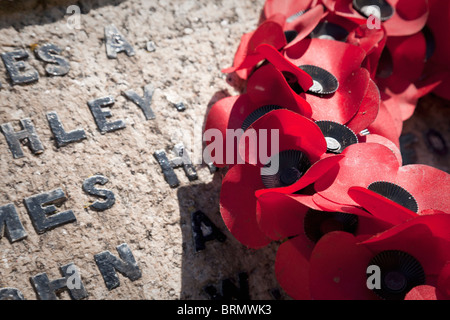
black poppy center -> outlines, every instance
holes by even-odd
[[[246,130],[256,121],[262,117],[266,114],[274,110],[278,110],[283,108],[282,107],[275,105],[265,105],[255,110],[249,115],[246,118],[243,123],[241,128],[245,131]]]
[[[402,300],[409,291],[416,286],[421,285],[425,283],[425,273],[423,268],[419,261],[409,254],[405,252],[397,250],[386,250],[388,251],[383,251],[371,259],[369,266],[378,266],[381,274],[378,285],[375,285],[373,291],[379,296],[384,299],[393,300]],[[375,279],[375,284],[377,284],[377,279]]]
[[[291,168],[287,168],[283,169],[280,175],[280,182],[285,185],[290,185],[298,181],[302,174],[296,167],[289,167]]]
[[[310,34],[309,37],[314,38],[325,39],[345,42],[348,35],[348,31],[344,28],[336,24],[326,21],[322,21],[324,22],[320,22]]]
[[[385,0],[353,0],[353,7],[358,13],[367,18],[373,15],[380,19],[381,21],[385,21],[389,19],[393,16],[395,11],[393,7]]]
[[[284,33],[287,43],[290,43],[291,42],[297,37],[298,33],[296,30],[288,30],[284,32]]]
[[[266,188],[275,188],[288,186],[293,184],[299,180],[310,167],[311,165],[310,161],[304,153],[298,150],[285,150],[271,157],[268,163],[261,168],[261,178],[263,183]]]
[[[405,275],[397,271],[389,271],[384,277],[383,281],[385,285],[388,289],[389,290],[393,292],[398,292],[403,291],[407,284],[407,279]]]
[[[321,130],[325,138],[327,145],[327,153],[339,154],[347,147],[353,144],[358,143],[358,139],[355,133],[351,129],[346,126],[332,121],[321,120],[315,122]]]
[[[309,88],[307,92],[309,93],[323,95],[331,94],[337,91],[339,84],[337,78],[331,73],[324,69],[317,66],[311,65],[302,65],[298,67],[311,76],[313,81],[313,85]]]
[[[330,232],[337,231],[343,231],[355,234],[357,229],[358,223],[358,216],[351,214],[344,213],[338,212],[323,212],[310,209],[306,214],[304,220],[304,230],[306,237],[315,243],[319,241],[322,236]]]
[[[413,196],[406,190],[400,186],[393,183],[383,181],[379,181],[370,184],[367,188],[372,191],[377,193],[394,202],[414,212],[418,213],[418,206],[417,202]]]

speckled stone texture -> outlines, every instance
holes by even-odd
[[[176,144],[182,142],[187,147],[192,159],[199,159],[192,143],[201,132],[208,109],[220,98],[239,93],[229,82],[240,85],[219,71],[231,64],[241,36],[256,27],[264,0],[127,0],[29,1],[0,1],[0,53],[23,49],[29,53],[28,63],[39,72],[39,81],[26,85],[12,85],[4,65],[0,62],[0,124],[11,123],[16,131],[20,130],[19,119],[31,118],[45,151],[34,155],[26,146],[22,146],[25,157],[13,159],[4,136],[0,134],[0,206],[13,203],[27,233],[26,239],[11,243],[5,235],[0,239],[0,288],[18,288],[26,299],[38,299],[29,278],[45,272],[51,280],[62,278],[59,267],[73,263],[77,266],[89,299],[209,299],[203,288],[212,284],[219,290],[222,279],[231,279],[237,286],[239,273],[247,272],[250,299],[274,299],[271,290],[279,290],[281,299],[289,299],[278,286],[274,273],[274,264],[278,242],[260,250],[247,249],[234,239],[221,220],[219,209],[219,192],[224,170],[211,173],[206,164],[196,164],[198,179],[190,182],[181,168],[175,170],[181,185],[170,189],[153,154],[156,150],[165,150],[170,160],[174,157],[171,151]],[[73,210],[77,222],[69,223],[39,235],[35,230],[23,202],[24,198],[60,188],[67,198],[57,211]],[[118,257],[116,247],[127,242],[143,276],[134,282],[119,273],[120,286],[108,291],[93,256],[107,250]],[[216,240],[207,242],[204,250],[196,252],[192,236],[191,213],[200,209],[226,236],[224,243]],[[52,77],[46,76],[45,64],[36,57],[32,50],[45,43],[53,43],[62,49],[61,55],[69,61],[71,69],[67,75]],[[86,102],[111,95],[115,102],[111,107],[111,121],[122,119],[127,127],[116,131],[101,134]],[[82,190],[83,182],[94,174],[108,178],[106,185],[96,187],[111,190],[115,196],[115,205],[104,211],[95,211],[88,206],[98,199]],[[103,28],[113,23],[135,50],[134,57],[119,52],[117,59],[107,59]],[[58,148],[47,120],[47,112],[56,111],[66,131],[81,129],[85,131],[86,139]],[[151,105],[156,118],[148,121],[141,110],[122,94],[130,89],[142,96],[144,86],[149,84],[155,88]],[[69,28],[66,10],[69,5],[76,5],[81,9],[80,29]],[[429,124],[425,120],[406,127],[412,130],[421,130]],[[448,168],[448,158],[432,162]],[[66,291],[56,293],[60,299],[71,299]],[[450,110],[439,101],[433,100],[438,109]],[[448,137],[448,115],[439,121],[447,120],[444,134]],[[177,110],[176,105],[182,102],[186,110]],[[414,145],[421,156],[424,149]],[[425,155],[420,161],[429,160]]]

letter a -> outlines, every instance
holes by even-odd
[[[371,274],[367,279],[366,286],[367,284],[368,289],[372,290],[375,289],[381,289],[381,271],[379,267],[379,266],[374,265],[370,265],[367,269],[366,274]]]

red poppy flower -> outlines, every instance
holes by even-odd
[[[317,0],[295,1],[297,0],[266,0],[263,9],[263,13],[265,18],[270,17],[277,14],[283,14],[287,19],[289,23],[301,16],[311,8],[317,6],[319,1]]]
[[[279,13],[278,15],[274,15],[259,25],[255,31],[244,34],[241,39],[239,46],[235,54],[233,66],[222,70],[222,72],[227,73],[235,72],[241,79],[247,79],[253,69],[263,58],[255,50],[258,45],[263,44],[269,44],[279,50],[287,44],[286,38],[283,31],[283,28],[285,17]]]
[[[384,28],[377,29],[373,29],[369,28],[365,23],[352,30],[349,34],[347,40],[348,43],[361,47],[366,53],[366,57],[362,64],[369,72],[371,74],[371,78],[375,79],[379,61],[381,57],[383,51],[387,40],[387,36],[386,32]]]
[[[308,36],[312,38],[325,38],[340,41],[345,41],[349,33],[359,26],[358,24],[352,21],[336,15],[329,11],[324,10],[323,5],[317,4],[318,0],[308,1],[298,1],[292,0],[272,1],[268,0],[265,4],[263,13],[266,18],[278,14],[282,14],[287,17],[284,27],[285,33],[289,39],[287,46],[283,48],[286,49]]]
[[[440,273],[437,282],[436,286],[428,285],[422,285],[414,287],[411,291],[406,294],[405,300],[450,300],[450,260],[444,267]]]
[[[247,163],[234,165],[227,173],[223,180],[220,200],[221,214],[226,225],[232,234],[243,244],[252,248],[257,248],[267,245],[271,240],[260,228],[257,219],[257,197],[267,192],[288,193],[293,193],[302,189],[315,182],[318,178],[326,173],[341,157],[340,155],[326,156],[327,145],[324,137],[319,127],[312,121],[298,114],[288,110],[275,110],[268,113],[253,123],[241,139],[242,143],[251,132],[256,132],[259,142],[262,129],[279,131],[279,150],[272,150],[272,144],[276,142],[268,136],[267,144],[266,163],[260,159],[254,164]],[[249,162],[251,155],[260,154],[260,149],[250,149],[251,153],[244,154],[246,150],[241,142],[240,147],[243,158]],[[276,158],[278,166],[273,167]]]
[[[283,77],[277,77],[276,81],[278,86],[283,87],[282,92],[290,92],[291,95],[310,102],[312,114],[302,113],[316,121],[333,121],[345,125],[357,133],[367,128],[376,118],[380,102],[380,95],[377,86],[370,78],[366,70],[357,66],[358,60],[361,56],[362,50],[350,45],[343,43],[339,45],[333,44],[333,40],[323,40],[330,50],[334,49],[338,50],[344,49],[342,56],[333,55],[333,57],[326,55],[322,58],[320,64],[308,64],[311,56],[319,52],[322,44],[319,39],[313,39],[314,44],[309,52],[296,61],[284,58],[274,47],[265,44],[258,46],[256,50],[276,67],[282,73]],[[248,91],[253,90],[255,95],[270,94],[277,91],[260,90],[267,86],[266,82],[271,82],[269,75],[260,70],[267,67],[264,66],[257,70],[258,74],[251,77],[248,86]],[[356,62],[342,66],[339,57]],[[294,65],[299,61],[305,61],[305,65]],[[330,73],[327,69],[335,73],[337,77]],[[357,81],[361,81],[357,85],[353,86]],[[341,70],[348,67],[348,71]],[[295,47],[300,49],[300,44]],[[341,65],[341,69],[336,67]]]
[[[266,20],[261,23],[255,31],[243,35],[240,43],[234,58],[233,66],[222,70],[222,72],[227,73],[235,72],[241,79],[247,79],[250,75],[256,65],[265,58],[255,49],[260,45],[265,44],[270,45],[279,50],[284,47],[290,42],[293,44],[301,40],[309,34],[315,27],[324,14],[324,9],[321,5],[315,7],[293,22],[289,21],[284,14],[276,13],[272,15]]]
[[[323,202],[321,198],[342,205],[359,207],[358,203],[352,200],[348,193],[349,188],[355,186],[361,186],[366,187],[372,183],[378,181],[387,181],[395,176],[400,166],[399,157],[395,155],[393,151],[382,145],[374,143],[362,143],[349,146],[342,154],[345,156],[328,174],[317,181],[315,185],[315,190],[319,193],[315,196],[317,200]],[[383,170],[379,170],[382,166]]]
[[[346,156],[326,175],[317,180],[315,187],[319,197],[338,204],[344,204],[350,206],[361,206],[367,209],[374,206],[381,206],[388,204],[397,203],[403,214],[402,218],[396,222],[400,222],[409,217],[414,217],[418,212],[429,209],[444,211],[450,206],[450,201],[447,196],[450,191],[450,175],[438,169],[424,165],[411,165],[401,166],[397,158],[391,150],[382,145],[373,143],[362,143],[355,145],[350,145],[342,154]],[[389,222],[389,218],[384,211],[379,218]],[[438,190],[429,186],[439,186]]]
[[[386,29],[388,36],[400,36],[411,35],[420,31],[425,25],[428,18],[429,11],[427,0],[340,0],[321,0],[328,9],[336,14],[361,24],[366,23],[366,19],[374,12],[369,10],[372,5],[378,6],[381,12],[381,19],[382,26]]]
[[[379,106],[379,101],[377,101],[378,89],[370,81],[370,73],[360,66],[365,57],[365,52],[362,48],[342,42],[324,39],[306,39],[285,51],[286,58],[296,65],[302,68],[311,74],[315,85],[305,93],[297,90],[312,106],[312,119],[317,120],[329,120],[343,124],[347,124],[357,115],[360,108],[364,108],[365,114],[369,111],[369,123],[374,120]]]
[[[315,204],[310,195],[266,193],[258,197],[257,218],[260,228],[267,236],[273,240],[283,239],[289,237],[289,239],[282,243],[278,249],[275,266],[275,272],[279,283],[286,292],[294,299],[310,299],[309,287],[307,279],[309,271],[309,258],[315,243],[326,233],[339,230],[350,232],[362,240],[369,238],[375,234],[386,230],[390,225],[374,218],[362,210],[354,210],[352,214],[325,209]]]
[[[450,235],[448,231],[450,226],[450,215],[446,214],[422,215],[393,227],[360,243],[352,234],[339,231],[329,233],[322,237],[311,252],[310,263],[309,282],[312,299],[322,300],[335,299],[335,300],[404,299],[405,295],[413,288],[422,285],[436,285],[436,279],[444,266],[450,259]],[[375,276],[370,279],[369,266],[377,267],[379,272],[370,271]]]
[[[432,167],[424,165],[407,165],[399,168],[396,179],[397,186],[383,182],[368,188],[358,187],[351,187],[348,192],[350,197],[379,219],[395,224],[405,221],[416,213],[425,212],[429,210],[445,211],[449,207],[450,203],[446,192],[450,191],[450,175],[442,171]],[[430,185],[439,186],[439,193],[436,189],[425,187]],[[403,189],[398,189],[399,185]]]
[[[256,120],[267,112],[277,109],[287,109],[306,116],[311,116],[311,106],[302,98],[291,91],[289,86],[283,86],[284,77],[282,73],[278,70],[271,63],[255,71],[254,75],[248,80],[247,89],[247,93],[237,96],[223,98],[213,105],[208,114],[205,127],[205,135],[211,128],[213,133],[218,130],[222,138],[222,141],[207,141],[207,148],[216,148],[215,153],[220,152],[223,157],[221,157],[216,154],[213,163],[218,167],[222,167],[230,164],[234,164],[238,163],[237,152],[235,148],[231,149],[227,148],[227,131],[240,129],[245,130]],[[312,82],[311,77],[299,69],[298,69],[297,77],[309,87]],[[229,155],[231,150],[234,155]],[[275,96],[273,92],[279,93]]]

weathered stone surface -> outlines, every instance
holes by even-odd
[[[160,166],[152,154],[158,150],[164,150],[170,160],[176,157],[172,150],[179,142],[184,144],[192,161],[199,157],[192,148],[195,130],[201,131],[208,110],[220,97],[239,93],[227,83],[227,76],[219,71],[231,64],[241,36],[256,26],[263,0],[191,1],[172,0],[80,1],[51,0],[35,1],[29,0],[0,5],[0,52],[10,52],[20,49],[27,51],[29,56],[26,62],[39,72],[39,80],[26,85],[12,85],[4,65],[0,60],[0,124],[11,123],[15,131],[21,131],[19,119],[31,118],[44,150],[35,155],[22,144],[23,158],[13,159],[4,135],[0,135],[0,175],[2,179],[0,206],[13,203],[28,237],[12,243],[4,235],[0,240],[0,288],[16,288],[28,300],[38,299],[29,278],[45,273],[50,280],[61,279],[60,268],[70,263],[76,264],[89,299],[210,299],[204,288],[212,284],[219,290],[223,279],[230,279],[239,286],[237,275],[243,272],[248,275],[249,294],[251,299],[271,299],[270,290],[278,287],[274,274],[274,263],[277,243],[258,251],[248,250],[233,238],[224,225],[219,212],[219,194],[223,169],[212,173],[207,165],[193,164],[199,179],[190,182],[182,167],[174,169],[179,181],[178,188],[171,188],[165,180]],[[57,212],[73,211],[76,221],[39,234],[35,231],[22,199],[61,187],[67,198]],[[117,272],[121,285],[109,291],[93,256],[108,251],[118,257],[116,246],[127,243],[142,274],[140,278],[133,281]],[[207,241],[203,250],[196,252],[192,229],[192,213],[200,209],[226,237],[226,241]],[[123,120],[126,125],[123,129],[102,134],[98,129],[87,102],[107,96],[115,98],[109,121]],[[33,50],[46,43],[54,44],[62,50],[59,54],[70,63],[70,71],[64,76],[48,76],[45,68],[49,64],[35,57]],[[104,200],[83,191],[83,181],[96,174],[109,178],[107,184],[95,187],[111,190],[115,196],[115,205],[104,211],[96,211],[88,207],[94,202]],[[130,57],[123,51],[114,60],[106,56],[104,27],[113,23],[135,50],[135,55]],[[59,117],[66,133],[79,129],[84,129],[86,138],[57,148],[46,114],[55,111]],[[151,112],[146,114],[122,93],[131,91],[150,101]],[[73,15],[66,14],[67,8],[75,3],[80,5],[79,30]],[[71,299],[68,290],[55,293],[59,299]],[[150,39],[157,45],[157,50],[148,51],[147,44]],[[151,84],[153,91],[144,97],[143,87]],[[186,107],[182,113],[173,104],[182,101]]]
[[[35,154],[22,144],[23,157],[14,160],[4,136],[0,134],[0,207],[13,203],[27,236],[11,243],[5,235],[0,240],[0,297],[38,299],[29,278],[45,273],[50,280],[61,279],[60,268],[70,263],[77,265],[88,299],[210,299],[204,288],[215,288],[217,297],[225,295],[220,290],[225,279],[240,288],[239,275],[245,274],[248,278],[248,292],[250,299],[287,299],[275,280],[274,265],[277,243],[257,251],[244,248],[226,229],[219,212],[219,192],[224,170],[195,163],[198,156],[192,145],[196,132],[201,131],[208,109],[219,99],[238,92],[226,82],[235,80],[221,73],[222,68],[230,66],[242,34],[251,31],[257,24],[264,0],[230,0],[222,1],[200,0],[81,0],[77,2],[81,14],[78,18],[65,12],[76,1],[62,0],[0,1],[0,52],[27,51],[29,55],[26,62],[40,73],[38,81],[23,85],[13,85],[4,65],[0,61],[0,124],[11,123],[16,132],[22,130],[19,120],[30,117],[44,149]],[[66,198],[57,212],[73,211],[77,221],[38,234],[34,229],[22,199],[62,188]],[[429,111],[425,107],[419,120],[412,119],[405,123],[405,133],[414,132],[419,141],[409,146],[415,150],[421,163],[429,163],[449,171],[447,158],[428,152],[421,134],[431,127],[438,129],[448,141],[448,107],[443,107],[438,100],[432,100]],[[106,250],[117,256],[117,245],[127,243],[142,274],[134,282],[119,273],[120,286],[108,291],[94,257]],[[163,149],[170,160],[174,158],[172,148],[179,143],[185,144],[199,179],[190,181],[181,168],[174,169],[180,185],[172,189],[165,180],[160,166],[152,154]],[[86,102],[108,96],[114,97],[111,122],[122,119],[126,125],[123,129],[101,134]],[[206,241],[204,250],[196,251],[192,225],[192,214],[200,209],[226,237],[225,241]],[[62,50],[59,54],[70,62],[70,71],[64,76],[47,76],[46,63],[35,57],[33,50],[46,43],[52,43]],[[83,181],[96,174],[108,177],[108,183],[103,187],[115,193],[115,204],[103,212],[88,207],[100,198],[83,191]],[[56,111],[68,133],[81,127],[87,138],[58,148],[47,120],[47,113]],[[135,51],[134,57],[122,52],[117,54],[117,59],[110,59],[106,56],[104,27],[112,24],[116,26]],[[133,89],[142,98],[145,85],[153,86],[150,106],[154,116],[146,114],[122,94]],[[181,113],[173,105],[182,100],[187,108]],[[56,294],[59,299],[70,299],[69,293],[65,290]],[[148,51],[149,38],[157,45],[157,49]],[[447,112],[436,118],[429,112]]]

